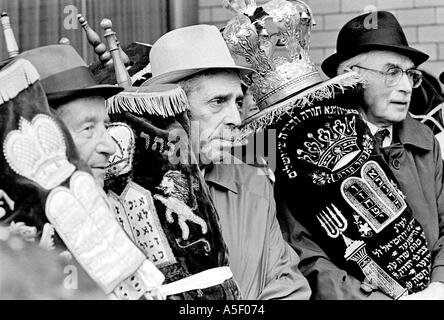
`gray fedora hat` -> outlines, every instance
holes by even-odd
[[[17,58],[22,58],[31,62],[37,70],[40,76],[40,80],[48,99],[49,104],[53,106],[61,102],[80,97],[89,96],[101,96],[106,99],[124,90],[124,88],[113,85],[100,85],[96,82],[84,61],[73,47],[69,45],[50,45],[26,51],[17,56]]]
[[[237,65],[232,57],[228,48],[221,34],[216,26],[208,25],[195,25],[174,30],[167,33],[161,37],[154,43],[150,53],[150,58],[152,77],[141,85],[146,86],[154,84],[176,83],[183,79],[208,69],[229,69],[238,70],[242,72],[252,72],[255,70]]]

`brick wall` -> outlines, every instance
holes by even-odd
[[[305,0],[312,9],[317,24],[313,30],[311,44],[311,59],[318,64],[325,58],[334,52],[338,30],[351,18],[363,12],[366,7],[373,6],[380,10],[387,10],[393,13],[398,19],[404,30],[410,45],[429,54],[431,59],[420,67],[437,77],[444,69],[444,0]],[[220,0],[199,0],[199,23],[215,24],[220,28],[233,16],[229,11],[222,8]],[[263,3],[268,1],[257,0],[258,3]]]

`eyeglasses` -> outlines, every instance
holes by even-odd
[[[366,70],[376,72],[384,76],[385,78],[385,82],[387,86],[394,86],[398,85],[404,73],[406,74],[413,88],[419,87],[422,81],[422,72],[416,69],[412,69],[404,70],[402,68],[395,66],[391,67],[386,71],[382,71],[368,68],[357,65],[355,65],[350,68],[357,67]]]

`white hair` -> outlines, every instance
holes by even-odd
[[[375,55],[376,51],[368,51],[370,52],[361,53],[340,63],[337,68],[337,75],[343,74],[350,71],[352,66],[362,64],[360,63],[364,62],[370,57]]]

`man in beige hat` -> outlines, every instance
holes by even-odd
[[[69,45],[51,45],[27,51],[18,56],[31,62],[40,74],[42,84],[51,107],[67,127],[79,152],[79,156],[91,170],[94,177],[99,186],[103,187],[106,167],[110,156],[115,152],[115,144],[105,128],[109,120],[105,105],[105,100],[123,90],[121,87],[110,85],[98,85],[89,71],[87,65],[73,47]]]
[[[230,256],[230,266],[245,299],[308,299],[311,292],[307,282],[298,269],[299,258],[284,240],[276,216],[276,209],[272,185],[264,175],[259,174],[258,170],[232,157],[230,152],[233,145],[231,138],[241,123],[239,111],[244,96],[239,74],[251,70],[236,65],[219,31],[215,26],[198,25],[174,30],[164,35],[154,44],[150,54],[153,77],[145,82],[143,86],[167,83],[179,83],[186,93],[190,104],[191,132],[191,141],[193,149],[204,171],[205,178],[220,219],[224,239],[227,244]]]

